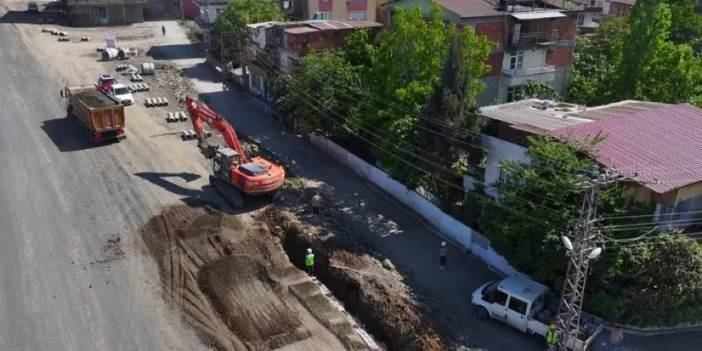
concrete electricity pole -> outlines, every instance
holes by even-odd
[[[600,188],[605,185],[619,179],[619,176],[612,176],[606,173],[600,174],[596,178],[585,185],[586,193],[581,210],[580,218],[574,227],[571,235],[562,237],[563,243],[567,250],[569,262],[558,313],[559,335],[558,342],[560,350],[565,351],[571,346],[578,337],[580,320],[590,259],[591,260],[596,258],[601,254],[602,248],[596,246],[596,242],[599,232],[595,226],[597,202]]]

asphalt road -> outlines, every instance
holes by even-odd
[[[78,128],[64,119],[65,111],[58,95],[60,83],[56,75],[46,71],[31,55],[12,24],[2,23],[0,29],[0,201],[0,350],[207,350],[165,305],[161,297],[155,265],[131,246],[136,229],[159,207],[159,203],[136,187],[133,172],[123,158],[125,143],[96,148],[89,146]],[[124,256],[105,249],[106,241],[118,233]]]

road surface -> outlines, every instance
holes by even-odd
[[[161,297],[155,263],[138,252],[134,245],[137,228],[162,205],[178,198],[135,176],[135,162],[126,159],[137,151],[128,142],[95,148],[89,145],[79,129],[64,118],[65,110],[58,95],[61,84],[55,72],[49,72],[32,55],[20,38],[16,25],[0,22],[0,205],[0,350],[207,350],[191,330],[183,326],[176,315],[167,308]],[[159,171],[158,156],[154,154],[153,161],[138,161],[145,166],[142,171]],[[121,238],[118,247],[106,247],[108,239]],[[134,145],[139,142],[139,137],[130,139]],[[156,151],[146,149],[145,155]]]

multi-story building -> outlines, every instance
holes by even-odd
[[[380,23],[364,21],[310,20],[295,22],[267,22],[248,25],[249,35],[244,57],[244,63],[248,76],[248,88],[253,95],[260,96],[269,101],[272,97],[270,93],[269,80],[270,74],[276,71],[288,71],[293,68],[297,58],[309,52],[337,48],[343,45],[344,39],[358,29],[382,27]]]
[[[84,26],[107,25],[135,23],[144,21],[144,8],[148,0],[66,0],[68,15],[71,25],[76,26]]]
[[[636,2],[636,0],[604,0],[603,9],[603,14],[607,16],[627,16]]]
[[[281,6],[287,15],[295,19],[302,20],[316,19],[323,20],[362,21],[376,21],[376,17],[378,4],[385,0],[281,0]]]
[[[575,43],[576,20],[565,13],[563,9],[542,1],[496,0],[492,2],[481,0],[397,0],[385,4],[387,15],[382,16],[389,22],[393,12],[397,10],[418,7],[426,13],[430,12],[433,2],[443,9],[443,16],[445,20],[456,24],[458,28],[472,26],[478,35],[484,35],[497,45],[488,59],[491,69],[483,79],[487,86],[480,96],[479,101],[480,105],[509,101],[515,98],[518,88],[531,81],[549,84],[558,92],[563,92],[566,87]]]

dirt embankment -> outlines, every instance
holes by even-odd
[[[263,212],[259,218],[269,226],[274,234],[280,237],[284,247],[293,263],[299,267],[303,267],[305,248],[312,248],[315,252],[315,274],[375,336],[391,350],[416,350],[431,351],[445,350],[446,346],[441,336],[431,324],[409,289],[402,280],[402,276],[387,264],[363,251],[355,241],[330,233],[321,234],[301,223],[294,215],[289,212],[273,207]]]
[[[266,226],[258,224],[245,215],[227,215],[207,207],[176,206],[165,210],[146,224],[141,233],[148,250],[159,266],[166,299],[200,335],[207,343],[221,350],[344,350],[369,350],[354,324],[335,307],[333,303],[309,277],[290,263],[279,241],[268,231]]]

